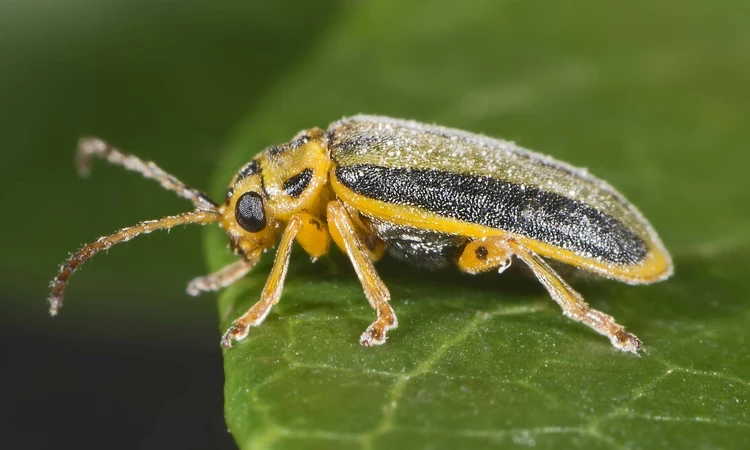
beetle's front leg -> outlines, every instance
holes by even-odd
[[[615,322],[614,318],[604,313],[592,308],[584,301],[583,297],[570,286],[539,256],[512,238],[500,236],[478,239],[468,243],[459,259],[459,266],[462,270],[472,273],[480,272],[498,267],[502,270],[510,264],[510,256],[515,255],[530,267],[539,281],[543,284],[554,301],[558,303],[567,317],[583,323],[603,335],[609,338],[613,346],[621,350],[636,354],[641,347],[641,341],[634,335],[625,331],[624,327]]]
[[[374,345],[379,345],[385,343],[387,331],[397,327],[397,319],[389,303],[390,294],[387,288],[377,274],[367,248],[357,234],[355,226],[348,214],[344,205],[339,201],[330,201],[327,207],[327,217],[330,232],[335,241],[343,244],[343,249],[349,258],[362,285],[367,299],[371,305],[377,312],[377,320],[367,328],[360,338],[360,343],[364,346],[370,347]]]
[[[327,252],[329,244],[329,237],[324,223],[310,214],[302,213],[293,216],[289,221],[281,239],[271,271],[261,294],[261,299],[231,325],[222,338],[221,345],[226,348],[231,348],[233,340],[237,341],[245,338],[249,332],[249,328],[260,325],[269,313],[272,306],[279,302],[287,272],[293,241],[297,238],[303,248],[315,258],[321,256]]]

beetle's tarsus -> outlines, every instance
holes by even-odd
[[[380,345],[384,344],[387,338],[386,335],[386,331],[381,327],[376,327],[377,324],[373,324],[361,335],[360,340],[360,345],[367,347],[372,347],[376,345]]]
[[[390,314],[385,318],[380,318],[370,325],[360,338],[360,345],[367,347],[371,347],[375,345],[381,345],[385,343],[387,339],[387,331],[391,330],[397,327],[396,317]]]
[[[377,341],[375,340],[373,334],[373,329],[369,328],[360,336],[360,344],[365,347],[371,347],[374,345],[381,345],[385,340]]]
[[[189,282],[186,288],[186,293],[191,296],[197,296],[204,292],[209,292],[218,290],[217,286],[211,284],[208,276],[201,276],[193,279]]]
[[[360,344],[365,347],[372,347],[377,345],[381,345],[385,343],[387,339],[386,330],[375,326],[375,324],[373,324],[361,335],[360,340]]]
[[[248,257],[244,258],[224,267],[218,271],[204,276],[197,277],[190,281],[186,290],[189,295],[196,296],[203,292],[214,292],[227,287],[234,283],[243,277],[252,269],[259,259],[259,254],[253,254]]]
[[[228,349],[232,348],[232,341],[238,341],[242,340],[246,338],[249,332],[249,325],[240,324],[235,322],[230,327],[223,336],[221,340],[221,346]]]
[[[625,352],[629,352],[635,355],[640,356],[638,352],[642,347],[642,343],[636,336],[631,333],[627,332],[623,330],[620,330],[613,335],[610,340],[613,346]]]

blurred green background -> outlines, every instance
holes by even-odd
[[[180,229],[139,239],[96,258],[72,278],[62,313],[53,321],[46,313],[47,286],[63,259],[82,244],[136,222],[190,209],[191,205],[134,174],[97,163],[89,180],[79,180],[72,165],[76,142],[82,135],[97,135],[128,151],[152,160],[191,185],[205,190],[228,136],[279,80],[288,77],[343,4],[330,2],[198,1],[88,0],[48,1],[4,0],[0,2],[0,175],[3,210],[0,282],[0,358],[2,389],[0,434],[6,441],[22,435],[24,448],[100,447],[103,438],[116,448],[233,448],[222,415],[222,371],[215,301],[211,296],[192,298],[183,293],[189,279],[206,271],[198,229]]]
[[[503,137],[584,167],[615,185],[649,217],[677,259],[677,279],[654,288],[589,288],[605,294],[607,310],[663,340],[672,319],[691,319],[672,329],[677,338],[700,328],[701,351],[716,357],[705,366],[723,370],[747,391],[749,370],[745,349],[749,286],[742,276],[750,266],[744,256],[750,242],[750,181],[747,177],[750,100],[750,5],[743,1],[530,2],[502,1],[451,2],[341,1],[224,2],[116,0],[0,1],[0,136],[3,207],[0,288],[2,434],[31,448],[73,445],[90,448],[116,435],[115,448],[232,448],[222,417],[222,367],[215,301],[209,296],[194,299],[183,294],[186,281],[206,271],[201,230],[189,228],[143,237],[98,257],[72,279],[61,315],[52,321],[46,314],[47,285],[63,258],[84,243],[129,224],[189,209],[189,204],[130,173],[98,163],[88,181],[77,178],[73,166],[74,145],[81,135],[97,135],[127,151],[155,161],[182,180],[219,198],[230,173],[263,146],[285,141],[301,128],[325,125],[342,116],[363,112],[418,119]],[[698,325],[711,301],[728,308],[706,331]],[[247,345],[230,357],[252,372],[249,350]],[[257,334],[271,338],[270,349],[284,333],[270,324]],[[352,299],[362,316],[351,327],[365,326],[369,312],[361,299]],[[639,448],[627,437],[617,437],[611,447]],[[644,322],[638,314],[655,314],[661,322]],[[346,270],[342,286],[357,288]],[[582,343],[600,339],[582,331]],[[697,359],[686,357],[679,363],[688,368]],[[253,443],[255,428],[241,437]],[[229,259],[213,251],[212,262]],[[449,278],[459,286],[472,280]],[[710,447],[732,447],[731,440]],[[409,327],[420,332],[416,318]],[[265,275],[253,274],[256,285]],[[401,283],[402,294],[413,286]]]

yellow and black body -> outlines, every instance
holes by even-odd
[[[187,288],[190,294],[220,289],[243,277],[256,263],[264,251],[278,245],[275,261],[259,302],[234,322],[221,341],[225,347],[247,336],[250,327],[259,325],[279,300],[294,240],[315,259],[328,252],[331,239],[350,258],[370,303],[377,312],[377,319],[363,334],[359,342],[366,346],[385,343],[387,331],[398,326],[388,290],[372,265],[386,252],[416,265],[438,268],[454,265],[466,272],[503,271],[515,256],[528,265],[568,317],[584,323],[609,338],[615,347],[636,354],[642,343],[609,316],[591,308],[544,260],[554,260],[633,285],[661,281],[672,274],[672,262],[660,239],[638,210],[611,186],[584,171],[505,141],[448,128],[376,116],[358,116],[334,122],[327,130],[316,128],[301,132],[287,144],[267,148],[242,168],[233,179],[222,204],[213,203],[204,193],[190,189],[154,165],[123,154],[96,139],[83,139],[79,148],[81,166],[85,169],[92,154],[140,172],[195,203],[196,211],[127,228],[85,247],[67,262],[54,282],[50,301],[53,314],[60,306],[65,282],[80,263],[98,251],[142,233],[186,223],[220,223],[229,236],[231,247],[241,260],[216,273],[194,279]]]

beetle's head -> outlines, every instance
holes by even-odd
[[[254,257],[264,250],[273,247],[284,223],[296,213],[305,212],[322,217],[329,197],[327,183],[330,160],[323,130],[317,128],[300,132],[294,139],[285,144],[265,149],[239,171],[228,188],[224,204],[219,207],[223,217],[221,224],[229,236],[233,250],[250,258]]]

